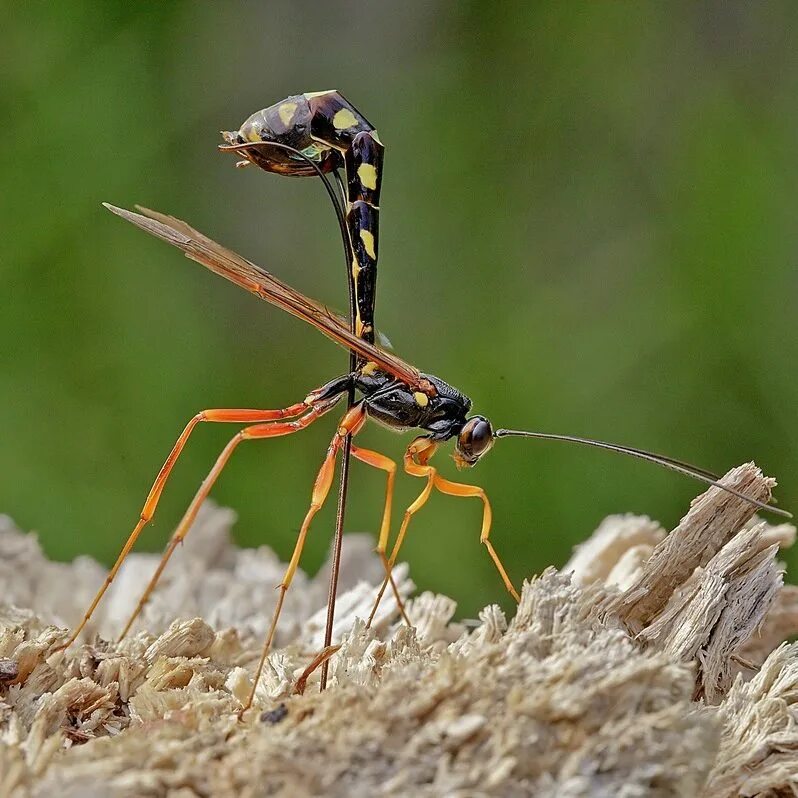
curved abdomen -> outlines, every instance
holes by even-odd
[[[237,132],[223,134],[228,143],[275,143],[292,147],[317,164],[324,173],[343,167],[346,177],[346,225],[353,258],[351,266],[356,306],[355,333],[369,342],[374,342],[374,308],[376,295],[379,219],[379,198],[383,171],[384,149],[374,128],[362,114],[337,91],[326,91],[293,96],[260,111],[248,118]],[[290,176],[316,176],[314,168],[294,154],[279,148],[258,147],[242,151],[249,160],[267,171]]]

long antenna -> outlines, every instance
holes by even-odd
[[[772,506],[722,483],[717,475],[679,460],[636,448],[575,436],[538,432],[498,429],[494,434],[495,438],[506,437],[523,437],[574,443],[599,448],[651,462],[723,490],[763,510],[768,511],[786,518],[792,518],[792,514],[784,510]]]

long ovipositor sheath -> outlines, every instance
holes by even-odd
[[[303,176],[336,169],[343,165],[346,174],[344,211],[331,193],[337,214],[343,214],[344,247],[348,279],[352,333],[371,344],[375,341],[374,312],[376,293],[380,193],[384,149],[370,123],[344,98],[335,90],[290,97],[256,113],[247,120],[238,132],[222,134],[230,145],[249,141],[257,146],[243,153],[250,161],[267,170],[291,176]],[[330,646],[343,528],[351,440],[347,436],[343,456],[325,639],[325,647]],[[350,352],[350,372],[367,363],[355,353]],[[321,687],[326,685],[328,664],[325,660],[322,670]],[[353,407],[355,393],[350,386],[347,406]]]
[[[230,150],[243,155],[252,163],[267,171],[290,176],[315,176],[316,172],[303,158],[313,161],[323,173],[343,167],[345,173],[345,223],[352,257],[351,268],[355,299],[355,334],[372,344],[375,339],[374,321],[379,237],[379,202],[383,171],[384,149],[376,131],[364,116],[337,91],[324,91],[289,97],[250,116],[237,131],[223,133]],[[270,147],[273,143],[300,151],[302,158],[281,147]]]

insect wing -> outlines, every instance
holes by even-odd
[[[140,214],[105,203],[108,210],[155,236],[180,249],[189,257],[215,273],[310,324],[340,345],[355,352],[367,361],[375,362],[378,367],[409,385],[424,390],[428,383],[416,369],[399,358],[359,338],[350,331],[342,319],[331,312],[323,305],[309,298],[258,266],[200,233],[182,220],[137,206]]]

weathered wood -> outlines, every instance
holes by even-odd
[[[497,606],[484,608],[476,627],[455,622],[455,603],[446,597],[423,594],[408,602],[413,629],[400,624],[390,595],[375,631],[362,624],[381,573],[368,538],[349,537],[344,544],[343,594],[338,615],[343,644],[331,661],[331,688],[319,695],[314,674],[304,695],[293,695],[295,683],[318,646],[326,576],[297,578],[301,590],[286,606],[286,626],[256,692],[256,708],[239,723],[235,713],[246,696],[281,565],[269,550],[241,551],[228,542],[232,513],[208,505],[134,636],[118,645],[98,637],[65,653],[52,653],[104,573],[88,560],[61,565],[46,561],[34,540],[0,520],[0,585],[6,605],[0,609],[0,797],[89,796],[434,796],[684,796],[789,795],[798,791],[798,645],[778,645],[798,629],[798,590],[783,586],[777,550],[794,542],[795,528],[753,520],[744,502],[714,489],[699,497],[671,535],[646,517],[614,516],[606,520],[559,573],[553,567],[524,584],[520,606],[509,623]],[[136,597],[133,588],[155,566],[152,555],[136,556],[94,627],[110,637]],[[773,483],[750,464],[728,473],[729,483],[765,499]],[[405,568],[398,573],[401,591],[412,592]]]

